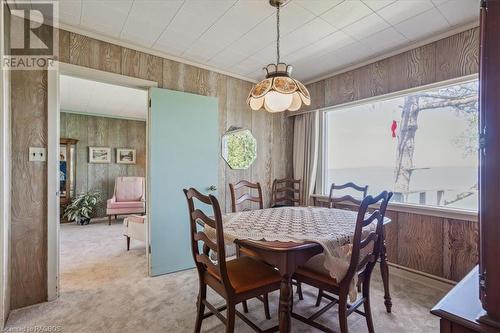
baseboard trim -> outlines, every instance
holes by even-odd
[[[427,273],[396,264],[392,263],[388,263],[391,268],[392,268],[390,273],[396,275],[400,277],[405,278],[424,285],[429,286],[445,291],[449,291],[451,287],[456,286],[457,282]]]

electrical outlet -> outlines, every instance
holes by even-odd
[[[46,160],[46,148],[34,147],[30,147],[29,150],[29,161],[36,162],[45,162]]]

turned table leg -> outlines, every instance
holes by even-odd
[[[385,240],[385,236],[382,243],[381,251],[380,266],[383,284],[384,290],[384,303],[386,308],[386,312],[391,313],[392,303],[389,287],[389,270],[387,262],[386,245]]]
[[[293,302],[292,293],[291,275],[287,274],[282,277],[280,290],[279,309],[279,331],[282,333],[286,332],[287,333],[291,332],[291,314]]]

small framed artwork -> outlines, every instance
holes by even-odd
[[[136,164],[136,151],[135,149],[121,148],[117,148],[116,153],[116,163],[123,164]]]
[[[111,148],[107,147],[89,147],[89,163],[110,163],[111,161]]]

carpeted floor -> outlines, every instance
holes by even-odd
[[[127,253],[125,238],[122,234],[121,222],[110,226],[102,222],[83,226],[65,224],[61,226],[61,291],[59,300],[12,311],[6,326],[10,331],[36,327],[51,327],[63,332],[192,332],[195,318],[195,302],[198,286],[197,275],[194,269],[154,278],[148,278],[144,244],[132,240],[131,250]],[[394,307],[392,314],[387,314],[383,305],[383,294],[379,273],[375,272],[372,287],[372,311],[377,332],[385,333],[418,332],[439,332],[439,320],[429,313],[430,308],[445,294],[445,289],[427,281],[409,279],[407,274],[397,274],[399,270],[391,268],[391,289]],[[270,296],[272,317],[270,321],[264,319],[262,303],[254,300],[249,303],[250,317],[263,328],[277,324],[277,292]],[[304,287],[305,300],[294,303],[294,311],[307,314],[314,310],[315,289]],[[202,328],[202,332],[224,332],[224,326],[216,317],[205,319]],[[354,314],[349,317],[350,332],[367,332],[364,317]],[[321,321],[338,330],[335,307],[321,317]],[[292,332],[317,332],[294,319]],[[237,318],[237,332],[254,332]],[[219,305],[224,303],[213,293],[209,297]]]

